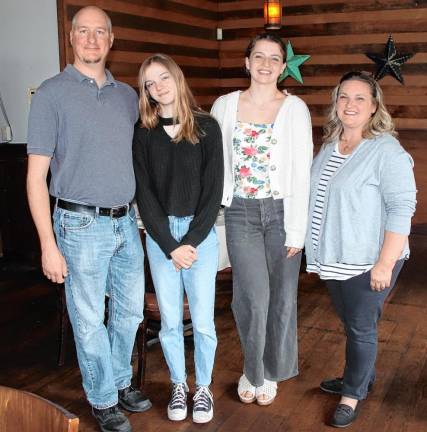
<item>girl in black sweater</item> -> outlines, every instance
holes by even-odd
[[[209,388],[217,342],[214,323],[215,280],[218,263],[218,244],[214,224],[221,201],[223,185],[223,159],[220,127],[213,118],[199,109],[179,67],[169,56],[157,54],[146,59],[142,64],[139,75],[141,125],[136,127],[134,138],[134,167],[137,185],[136,200],[147,235],[147,252],[161,315],[160,340],[171,375],[172,395],[167,410],[169,419],[176,421],[185,419],[187,414],[187,394],[182,317],[184,288],[187,295],[193,324],[195,351],[196,391],[194,396],[193,421],[199,423],[209,422],[213,416],[213,397]]]

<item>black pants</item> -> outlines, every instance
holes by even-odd
[[[359,400],[366,399],[368,385],[375,381],[375,364],[377,352],[377,324],[381,315],[384,302],[394,286],[398,275],[403,265],[404,259],[397,261],[393,270],[390,287],[380,292],[373,291],[370,286],[371,271],[344,281],[330,280],[326,281],[327,286],[337,313],[344,325],[347,338],[346,345],[346,361],[344,373],[344,382],[342,395]]]

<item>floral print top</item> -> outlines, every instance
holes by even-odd
[[[271,191],[269,175],[270,147],[270,142],[272,134],[273,124],[267,124],[249,123],[237,121],[234,131],[233,140],[234,189],[234,196],[253,199],[259,199],[271,197]]]

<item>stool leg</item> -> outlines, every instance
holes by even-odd
[[[142,390],[145,384],[146,357],[147,347],[147,337],[148,321],[149,320],[145,319],[140,325],[137,334],[137,345],[138,357],[137,380],[137,386]]]
[[[65,361],[66,350],[66,346],[68,337],[68,330],[70,325],[69,318],[66,306],[65,287],[64,289],[64,285],[58,286],[59,312],[59,337],[58,335],[59,343],[59,347],[58,358],[57,362],[58,366],[63,366]]]

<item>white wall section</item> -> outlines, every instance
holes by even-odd
[[[43,81],[59,72],[59,55],[56,0],[0,0],[0,90],[13,132],[13,143],[26,143],[27,137],[27,126],[29,107],[28,89],[38,87]],[[0,114],[0,126],[4,126],[4,120]]]

